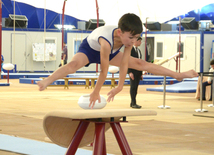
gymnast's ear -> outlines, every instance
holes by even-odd
[[[117,35],[120,36],[121,36],[122,32],[122,31],[119,27],[117,30]]]

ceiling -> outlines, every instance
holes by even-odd
[[[186,0],[175,1],[169,0],[153,0],[149,1],[137,0],[97,0],[99,7],[99,18],[104,20],[107,25],[117,25],[118,20],[123,14],[128,13],[135,13],[141,18],[142,22],[149,21],[157,21],[161,23],[166,22],[172,20],[176,20],[179,16],[183,18],[187,16],[195,16],[197,20],[208,19],[214,21],[214,5],[213,0],[209,0],[197,1],[197,3],[193,3]],[[28,28],[44,28],[44,8],[46,11],[46,18],[47,28],[54,28],[53,24],[57,24],[61,23],[61,16],[64,0],[15,0],[15,13],[18,15],[26,15],[28,19]],[[65,24],[71,24],[77,26],[77,21],[83,20],[87,21],[90,19],[97,19],[96,6],[96,0],[67,0],[65,8]],[[14,0],[2,0],[3,4],[2,16],[7,18],[9,14],[14,14]]]

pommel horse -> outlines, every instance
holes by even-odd
[[[64,111],[54,111],[49,113],[44,117],[43,124],[44,130],[48,137],[55,143],[60,146],[68,148],[66,154],[67,155],[75,155],[76,151],[77,151],[78,147],[82,147],[87,145],[93,142],[93,155],[106,155],[105,131],[106,131],[111,127],[113,131],[120,148],[123,155],[132,155],[131,150],[121,127],[120,122],[127,122],[126,119],[127,116],[149,116],[158,114],[154,111],[139,109],[138,110],[134,109],[96,109],[91,110],[75,109]]]

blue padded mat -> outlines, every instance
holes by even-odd
[[[195,81],[185,81],[183,82],[182,82],[171,85],[166,86],[166,92],[179,93],[195,93],[196,91],[197,86],[197,82]],[[148,91],[154,91],[163,92],[163,86],[162,87],[150,88],[145,89]]]
[[[17,153],[29,155],[62,155],[66,153],[67,149],[67,148],[62,147],[52,143],[43,142],[39,141],[22,138],[6,135],[0,134],[0,150],[3,150]],[[88,150],[81,149],[79,148],[76,153],[76,155],[92,155],[93,153],[92,151]],[[110,155],[109,153],[108,155]]]
[[[0,86],[10,86],[10,83],[0,83]]]

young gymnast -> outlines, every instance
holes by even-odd
[[[93,108],[96,100],[100,101],[100,97],[99,93],[103,84],[105,81],[108,71],[109,65],[112,65],[120,67],[119,78],[119,82],[117,87],[111,90],[108,94],[107,102],[113,101],[115,95],[119,93],[122,90],[126,76],[128,68],[132,68],[137,70],[144,71],[158,75],[169,76],[174,78],[180,81],[184,78],[193,78],[199,75],[193,70],[181,73],[175,72],[161,66],[146,62],[146,61],[132,57],[130,55],[133,44],[140,36],[143,30],[142,23],[139,17],[134,14],[128,13],[122,16],[119,21],[117,26],[103,26],[96,29],[86,38],[83,41],[80,46],[78,51],[69,63],[58,69],[51,75],[47,78],[37,83],[40,91],[44,90],[47,86],[56,80],[64,77],[69,74],[74,73],[83,66],[87,66],[92,63],[100,63],[101,69],[96,85],[93,91],[90,95],[90,102],[89,107]],[[124,52],[120,52],[120,50],[124,45]]]

